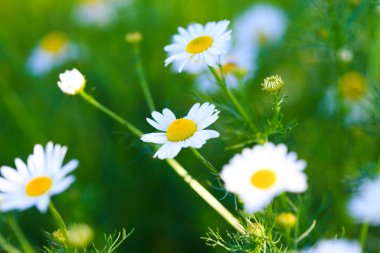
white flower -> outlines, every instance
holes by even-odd
[[[35,205],[40,212],[46,212],[51,196],[58,194],[66,190],[75,180],[74,176],[68,174],[74,170],[78,165],[78,160],[70,160],[66,165],[61,166],[67,150],[67,147],[49,142],[44,150],[43,146],[38,144],[34,146],[34,153],[28,156],[27,165],[19,158],[15,159],[16,169],[3,165],[0,169],[2,176],[0,179],[0,210],[4,212],[12,210],[24,210]]]
[[[116,14],[116,10],[113,5],[112,1],[94,0],[83,0],[75,6],[74,11],[74,17],[79,24],[84,25],[89,25],[104,26],[112,22]]]
[[[218,118],[219,111],[215,109],[214,105],[207,103],[200,104],[196,102],[184,118],[176,119],[175,115],[168,109],[163,110],[162,114],[155,111],[151,113],[154,120],[147,118],[148,123],[157,129],[164,132],[162,133],[154,133],[144,134],[140,139],[145,142],[150,142],[158,144],[163,144],[161,148],[153,155],[159,159],[172,158],[174,157],[179,153],[181,149],[187,147],[200,148],[205,144],[207,139],[219,137],[219,132],[212,130],[206,130],[205,128],[209,126],[217,120]]]
[[[28,60],[27,65],[30,72],[34,75],[42,75],[48,73],[52,69],[56,67],[61,65],[69,60],[76,58],[77,54],[77,46],[70,42],[66,34],[58,31],[53,31],[44,36],[36,48],[34,48],[32,53]]]
[[[258,49],[261,45],[276,42],[281,39],[286,29],[287,19],[283,11],[269,4],[258,4],[260,5],[255,5],[250,9],[241,15],[236,21],[234,27],[234,39],[236,39],[235,48],[240,51],[242,51],[241,55],[246,55],[246,59],[254,59]]]
[[[379,195],[380,189],[380,175],[374,180],[369,180],[363,183],[360,188],[358,193],[349,201],[348,208],[350,213],[352,217],[356,218],[360,223],[368,222],[369,224],[377,226],[380,225],[380,199]]]
[[[323,239],[325,240],[320,240],[315,246],[309,249],[301,251],[301,253],[362,253],[361,248],[359,243],[355,241],[350,241],[343,239],[333,239],[329,240]]]
[[[210,66],[215,66],[220,55],[225,54],[228,47],[228,41],[230,38],[231,31],[226,31],[229,21],[225,20],[217,22],[209,22],[204,26],[198,23],[189,25],[187,30],[181,27],[177,28],[179,33],[173,36],[173,43],[165,47],[164,50],[168,53],[168,57],[165,61],[165,67],[173,61],[177,61],[181,62],[179,69],[180,73],[187,63],[202,66],[206,64]]]
[[[61,80],[57,83],[62,92],[63,92],[70,95],[74,95],[78,93],[84,89],[86,82],[84,76],[75,68],[71,70],[67,70],[59,75],[60,79]]]
[[[244,204],[245,211],[254,212],[262,209],[271,202],[274,197],[285,191],[292,192],[304,192],[307,188],[307,180],[306,176],[303,172],[307,163],[303,160],[297,160],[297,156],[294,152],[287,153],[287,148],[283,143],[276,146],[272,143],[268,142],[262,146],[258,145],[251,149],[245,148],[241,154],[236,154],[222,170],[221,177],[224,181],[226,190],[237,194]]]

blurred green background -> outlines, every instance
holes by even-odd
[[[126,43],[124,37],[127,32],[142,32],[141,55],[147,77],[158,110],[169,107],[178,115],[185,115],[193,103],[198,102],[196,88],[190,75],[173,73],[171,68],[165,68],[163,62],[165,58],[163,47],[169,43],[178,26],[186,27],[191,22],[203,23],[225,19],[234,20],[245,10],[258,1],[238,0],[195,0],[187,1],[165,0],[126,0],[126,6],[120,7],[112,23],[104,26],[86,26],[78,24],[72,14],[77,1],[56,1],[40,0],[10,1],[0,0],[0,122],[1,164],[12,166],[15,157],[26,158],[36,143],[46,144],[49,140],[68,146],[67,160],[77,158],[81,164],[74,173],[78,179],[68,190],[52,199],[67,222],[86,222],[95,229],[97,245],[102,243],[102,235],[124,227],[128,230],[135,228],[135,232],[121,247],[120,252],[225,252],[221,249],[207,247],[201,239],[209,227],[223,231],[233,229],[192,191],[164,162],[152,158],[152,151],[117,124],[79,98],[65,95],[57,87],[58,75],[66,69],[77,68],[86,76],[88,93],[147,133],[153,130],[144,119],[150,115],[138,83],[132,46]],[[280,74],[286,82],[285,90],[288,102],[284,107],[285,121],[297,120],[298,125],[286,135],[274,135],[270,140],[277,143],[283,142],[309,163],[307,169],[309,189],[305,196],[307,215],[301,223],[301,229],[306,229],[314,218],[318,220],[318,227],[302,245],[313,244],[318,238],[344,234],[349,238],[358,238],[360,225],[355,224],[346,212],[346,202],[362,176],[372,176],[379,167],[379,102],[378,98],[380,63],[380,14],[376,12],[375,2],[362,0],[339,1],[305,0],[288,0],[284,1],[265,1],[282,8],[288,17],[288,28],[282,43],[262,48],[257,60],[258,70],[241,93],[242,101],[250,101],[245,105],[264,122],[270,108],[270,97],[262,92],[259,84],[267,75]],[[343,103],[331,114],[324,105],[327,89],[337,89],[340,76],[349,71],[357,71],[367,80],[372,107],[364,109],[369,116],[365,121],[352,124],[346,122],[347,108]],[[34,76],[27,69],[28,58],[42,37],[52,31],[63,31],[78,48],[77,57],[42,75]],[[225,146],[238,143],[223,129],[228,112],[221,111],[221,119],[213,126],[222,133],[222,138],[208,142],[201,152],[220,169],[238,150],[225,150]],[[52,217],[38,213],[34,208],[16,214],[27,234],[37,246],[47,242],[42,232],[55,230]],[[206,186],[212,176],[186,149],[177,158],[194,177]],[[368,250],[379,253],[380,228],[371,228],[368,240]],[[351,62],[345,63],[338,60],[337,53],[341,48],[349,48],[355,56]],[[221,202],[234,210],[234,199],[230,197]],[[207,187],[220,199],[225,193]],[[7,226],[1,223],[0,230],[8,232]],[[16,241],[10,233],[8,239]]]

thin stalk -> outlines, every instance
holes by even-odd
[[[10,227],[13,231],[16,237],[19,242],[22,249],[23,249],[24,253],[35,253],[34,249],[32,247],[21,229],[18,224],[14,217],[15,216],[10,215],[7,220]]]
[[[365,252],[366,240],[368,233],[369,228],[369,224],[370,223],[366,222],[362,224],[360,235],[360,242],[362,250],[362,252]]]
[[[140,85],[143,91],[143,93],[150,111],[154,111],[155,109],[154,101],[147,82],[144,72],[144,70],[141,57],[140,54],[140,49],[138,44],[134,44],[134,52],[136,60],[136,66],[135,64],[136,69],[139,79]]]
[[[198,159],[209,169],[212,170],[210,171],[216,175],[220,174],[219,173],[219,171],[201,154],[200,154],[198,150],[192,147],[190,147],[190,149],[196,157]]]
[[[143,133],[138,129],[118,115],[112,111],[105,107],[92,97],[85,92],[86,91],[81,91],[79,94],[88,102],[94,106],[98,109],[103,112],[126,128],[132,133],[138,137],[140,138],[141,137]]]
[[[252,130],[257,131],[256,127],[253,123],[247,112],[245,111],[237,99],[231,91],[227,85],[223,77],[221,77],[213,67],[209,66],[209,68],[213,75],[217,81],[219,85],[226,93],[229,98],[235,107],[246,122],[247,123],[249,124],[252,129]]]
[[[0,249],[2,248],[4,250],[9,253],[22,253],[19,250],[12,245],[0,234]]]
[[[59,213],[52,202],[53,201],[50,201],[49,206],[49,210],[51,213],[57,225],[62,232],[66,242],[68,241],[68,234],[66,226],[64,222],[64,221]]]
[[[240,223],[219,201],[202,186],[199,182],[192,178],[192,177],[176,160],[172,159],[164,159],[173,169],[200,197],[204,200],[220,215],[231,225],[239,232],[242,234],[246,234],[244,227]]]
[[[223,205],[196,180],[192,178],[190,174],[174,159],[164,159],[176,173],[202,198],[229,223],[240,233],[245,234],[244,228],[239,222]],[[139,138],[142,136],[142,132],[130,123],[119,116],[118,115],[102,105],[93,98],[88,95],[83,91],[80,93],[85,100],[97,108],[128,129],[131,133],[135,135]]]

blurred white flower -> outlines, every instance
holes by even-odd
[[[82,25],[90,25],[103,26],[107,25],[113,21],[116,16],[116,7],[114,1],[96,0],[80,0],[78,4],[75,7],[73,11],[74,17],[77,22]]]
[[[86,82],[84,76],[75,68],[71,70],[67,70],[59,75],[60,79],[61,80],[57,83],[62,92],[63,92],[70,95],[74,95],[78,93],[84,89]]]
[[[168,109],[163,110],[162,114],[155,111],[151,113],[154,120],[147,118],[148,123],[157,129],[164,132],[144,134],[140,139],[145,142],[150,142],[162,145],[158,151],[153,155],[160,159],[171,158],[175,157],[180,151],[183,148],[189,147],[200,148],[205,144],[208,139],[219,137],[219,132],[212,130],[206,130],[205,128],[209,126],[217,120],[218,118],[219,111],[215,109],[214,105],[207,103],[201,104],[197,103],[192,106],[189,112],[184,118],[176,119],[175,115]]]
[[[244,13],[236,20],[234,28],[234,36],[236,39],[237,48],[249,48],[258,47],[263,44],[272,43],[279,41],[282,37],[285,32],[287,24],[287,19],[283,11],[271,5],[267,4],[259,4],[254,6]]]
[[[379,195],[380,189],[380,175],[376,179],[367,181],[362,184],[358,192],[349,202],[348,207],[350,215],[355,218],[359,222],[363,223],[367,222],[372,225],[376,226],[380,225],[380,199]]]
[[[199,67],[204,65],[215,66],[219,60],[219,56],[225,54],[229,45],[228,44],[230,37],[231,30],[226,31],[229,21],[225,20],[217,22],[209,22],[204,26],[198,23],[189,25],[187,29],[180,27],[178,29],[179,34],[173,35],[173,43],[165,47],[164,50],[168,53],[168,57],[165,61],[165,67],[171,63],[176,61],[180,62],[178,71],[181,72],[186,65],[200,65]]]
[[[343,239],[334,239],[328,240],[325,239],[318,241],[316,245],[312,248],[301,251],[301,253],[362,253],[361,248],[359,243],[355,241],[350,241]]]
[[[17,170],[7,166],[2,166],[0,169],[2,176],[0,179],[0,199],[2,200],[0,204],[0,210],[4,212],[12,210],[23,210],[35,206],[41,212],[46,212],[51,196],[58,194],[66,190],[75,180],[74,176],[68,174],[74,170],[78,165],[78,160],[70,160],[66,165],[62,165],[65,155],[67,151],[67,147],[49,142],[44,150],[43,146],[38,144],[34,146],[34,153],[28,156],[27,165],[19,158],[14,159]]]
[[[224,182],[227,191],[237,194],[244,204],[244,207],[247,212],[255,212],[261,210],[271,202],[274,197],[286,191],[291,192],[304,192],[307,188],[307,178],[303,171],[307,163],[303,160],[297,160],[297,155],[293,152],[287,153],[287,147],[283,144],[275,145],[272,143],[268,142],[262,146],[258,145],[251,149],[245,148],[241,154],[237,154],[224,166],[220,175]]]
[[[234,89],[238,87],[241,82],[242,84],[245,79],[246,81],[248,70],[244,67],[244,63],[242,63],[240,58],[233,55],[228,55],[221,60],[221,65],[223,73],[226,83],[229,88]],[[202,72],[198,75],[196,79],[196,83],[199,89],[205,92],[215,92],[218,88],[217,81],[210,71],[207,70]],[[221,73],[218,67],[217,71],[220,76]]]
[[[77,46],[71,42],[65,33],[57,31],[49,33],[43,37],[38,45],[33,49],[32,53],[28,59],[27,66],[30,72],[34,75],[42,75],[48,73],[52,69],[72,59],[75,59],[77,55]]]
[[[345,63],[349,63],[353,60],[353,56],[354,56],[352,51],[350,49],[346,48],[341,48],[343,49],[338,50],[337,55],[340,61],[341,61]]]

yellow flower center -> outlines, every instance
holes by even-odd
[[[39,177],[35,178],[28,183],[25,189],[26,194],[31,197],[36,197],[40,196],[44,194],[50,189],[52,185],[52,181],[49,177],[43,176],[41,177]]]
[[[258,40],[261,45],[265,45],[269,42],[269,38],[267,34],[263,32],[260,32],[258,36]]]
[[[49,52],[53,54],[56,54],[67,44],[68,40],[67,36],[64,33],[60,32],[52,32],[48,34],[42,39],[40,46],[43,50]]]
[[[250,180],[251,184],[257,188],[264,189],[264,190],[269,188],[273,186],[276,181],[276,174],[271,170],[267,169],[263,169],[256,172],[252,175]]]
[[[191,137],[197,130],[197,126],[195,122],[189,119],[181,118],[183,119],[177,119],[170,124],[167,130],[166,134],[169,141],[176,142],[182,141],[187,139]]]
[[[196,54],[201,53],[211,47],[213,43],[213,38],[209,36],[205,35],[206,36],[201,36],[196,38],[192,40],[187,44],[186,51],[191,54]]]
[[[364,95],[367,90],[367,82],[366,80],[359,72],[355,71],[350,71],[345,74],[340,78],[339,83],[339,87],[341,94],[345,97],[354,101],[357,101],[361,99]]]

